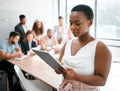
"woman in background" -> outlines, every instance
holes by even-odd
[[[40,40],[43,35],[44,31],[44,26],[42,22],[43,21],[41,21],[37,19],[36,19],[33,25],[32,31],[33,31],[34,36],[37,41],[37,45],[40,45],[41,44]]]
[[[54,26],[54,30],[53,33],[58,41],[59,44],[61,44],[64,40],[65,39],[68,37],[67,30],[68,32],[67,26],[65,26],[63,22],[63,18],[64,17],[60,16],[58,18],[58,25]]]
[[[33,41],[34,37],[32,31],[27,31],[25,35],[25,39],[21,44],[21,48],[23,53],[26,55],[29,50],[34,47],[37,47],[37,45],[35,41]]]

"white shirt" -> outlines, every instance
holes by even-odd
[[[94,61],[96,48],[97,42],[97,40],[92,41],[87,44],[80,49],[74,56],[72,55],[71,54],[71,48],[72,40],[69,40],[66,45],[66,46],[63,58],[62,59],[63,63],[64,61],[64,65],[65,67],[74,69],[77,73],[85,75],[93,75],[94,73]]]
[[[23,28],[25,33],[27,32],[27,26],[26,25],[22,25]]]
[[[29,48],[30,49],[33,47],[31,46],[32,44],[31,45],[32,42],[28,42]]]
[[[48,47],[52,47],[52,38],[47,37],[48,45]]]
[[[54,35],[55,35],[57,39],[62,39],[60,38],[64,39],[68,37],[66,37],[67,35],[67,33],[68,29],[67,31],[67,26],[55,26],[54,29]]]

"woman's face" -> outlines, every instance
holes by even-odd
[[[41,27],[41,22],[36,22],[37,29],[40,29]]]
[[[59,26],[62,26],[63,24],[63,19],[61,19],[63,18],[59,19]]]
[[[33,40],[33,34],[28,34],[26,37],[27,41],[30,42]]]
[[[82,12],[80,12],[74,11],[76,12],[71,12],[70,17],[70,28],[73,33],[73,34],[75,37],[79,37],[83,35],[90,30],[89,29],[89,28],[92,24],[92,20],[88,20],[86,15]]]

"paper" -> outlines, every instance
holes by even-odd
[[[19,60],[17,61],[22,60],[28,57],[28,55],[23,55],[22,57],[18,58],[14,58],[14,60]]]
[[[51,67],[55,70],[59,67],[62,67],[64,69],[66,68],[56,59],[50,54],[47,52],[39,50],[33,50],[42,60],[43,58],[43,62],[44,61]]]

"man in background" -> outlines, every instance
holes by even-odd
[[[15,31],[19,33],[20,34],[20,38],[19,43],[21,46],[21,42],[24,40],[25,34],[27,31],[28,30],[26,24],[26,19],[25,15],[21,15],[19,16],[20,22],[20,23],[15,26]]]
[[[0,61],[1,59],[0,64],[0,70],[2,70],[8,73],[8,78],[10,91],[15,91],[14,88],[13,81],[13,77],[15,73],[14,69],[14,65],[8,62],[7,60],[12,58],[21,57],[23,55],[21,50],[19,46],[18,47],[18,43],[20,36],[21,35],[17,32],[11,32],[9,36],[8,40],[2,41],[0,43]]]
[[[41,49],[44,50],[49,50],[55,47],[58,43],[56,38],[54,37],[51,29],[48,29],[47,31],[47,35],[43,36],[41,39]]]

